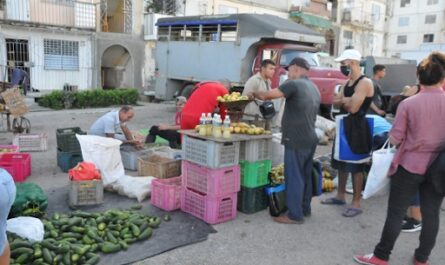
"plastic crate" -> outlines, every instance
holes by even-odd
[[[248,214],[256,213],[265,209],[268,207],[268,198],[265,192],[265,188],[267,185],[262,186],[255,188],[251,188],[241,187],[241,189],[238,193],[238,198],[237,209],[241,212]]]
[[[151,183],[151,202],[153,205],[166,211],[171,211],[175,210],[180,209],[181,184],[181,177],[173,177],[175,178],[161,179],[153,179]]]
[[[125,144],[126,145],[121,145],[120,150],[120,152],[124,168],[128,170],[138,171],[138,160],[140,157],[147,156],[157,151],[170,150],[170,148],[168,147],[161,147],[156,145],[140,150],[135,148],[134,146]]]
[[[19,152],[19,150],[18,146],[14,145],[0,145],[0,154],[7,153],[15,153]]]
[[[222,196],[240,191],[240,168],[238,165],[234,166],[217,169],[212,169],[186,161],[182,161],[182,168],[183,186],[190,189],[197,191],[208,196]]]
[[[210,224],[216,224],[232,220],[236,218],[237,197],[237,193],[234,193],[227,195],[219,197],[214,197],[208,196],[183,188],[181,192],[181,210],[203,220],[204,221]]]
[[[94,205],[103,203],[103,184],[102,180],[77,181],[72,181],[72,179],[69,183],[69,206],[73,206]]]
[[[81,152],[81,148],[76,136],[76,134],[86,135],[86,132],[82,131],[80,127],[72,127],[70,128],[62,128],[56,129],[56,134],[57,148],[63,151],[64,152],[68,152],[77,153]]]
[[[31,155],[27,153],[4,153],[0,155],[0,166],[9,172],[13,178],[15,182],[21,182],[25,181],[27,177],[31,175]]]
[[[64,152],[59,149],[58,148],[57,155],[57,164],[62,171],[64,172],[68,172],[68,170],[74,168],[78,163],[83,161],[83,158],[81,153],[74,153]]]
[[[176,160],[165,157],[162,157],[158,155],[151,155],[147,156],[143,156],[138,158],[138,176],[152,176],[158,178],[166,178],[175,177],[181,175],[181,160]]]
[[[251,188],[255,188],[261,186],[263,186],[269,183],[268,174],[271,169],[271,160],[263,160],[265,161],[250,162],[244,161],[240,161],[241,171],[241,185],[245,187]]]
[[[239,160],[239,150],[240,142],[234,142],[220,143],[214,141],[191,137],[184,134],[183,139],[182,147],[184,155],[184,159],[189,161],[195,163],[208,167],[213,168],[217,168],[233,166],[238,164]]]
[[[272,156],[272,139],[260,139],[256,140],[244,141],[240,143],[240,153],[239,160],[244,160],[249,162],[253,162],[265,160],[270,160]]]
[[[18,146],[20,151],[26,151],[24,152],[33,151],[46,151],[48,148],[48,138],[47,134],[42,133],[44,134],[16,134],[13,139],[13,145],[14,145]]]

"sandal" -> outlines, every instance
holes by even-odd
[[[351,208],[346,208],[343,213],[342,215],[345,217],[354,217],[361,214],[363,212],[362,210],[358,208],[354,208],[350,207]]]
[[[329,198],[321,201],[321,204],[328,205],[345,205],[346,203],[345,201],[337,199],[338,198],[332,197],[334,198]]]

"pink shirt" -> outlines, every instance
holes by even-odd
[[[395,173],[399,165],[414,174],[424,175],[431,163],[445,145],[445,92],[440,89],[422,89],[420,93],[402,101],[399,106],[397,112],[390,135],[392,143],[400,145],[397,151],[388,174],[390,176]]]

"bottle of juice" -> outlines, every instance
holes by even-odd
[[[230,126],[231,122],[229,117],[227,114],[226,116],[223,123],[223,138],[227,138],[225,139],[231,138]]]
[[[206,120],[205,113],[202,113],[201,117],[200,117],[199,134],[199,135],[203,136],[206,136],[207,134],[206,124]]]
[[[213,121],[211,113],[207,113],[206,122],[206,135],[208,136],[212,136],[213,132],[212,129],[213,128],[212,121]]]
[[[221,120],[218,114],[216,114],[214,115],[213,124],[213,137],[218,138],[222,137],[221,126]]]

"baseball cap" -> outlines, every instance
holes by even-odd
[[[346,60],[350,60],[361,61],[361,56],[360,52],[354,49],[347,49],[343,51],[343,52],[339,57],[335,59],[336,62],[340,62]]]
[[[287,71],[290,66],[295,65],[303,68],[307,70],[310,70],[310,66],[308,62],[303,58],[299,57],[295,57],[294,60],[293,58],[289,64],[283,68]]]

